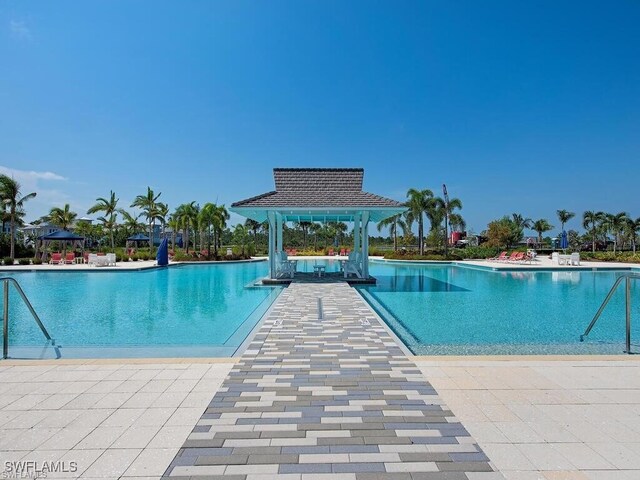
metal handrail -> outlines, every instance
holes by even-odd
[[[631,280],[640,280],[640,273],[625,273],[618,276],[618,277],[594,317],[585,331],[580,337],[580,341],[583,342],[585,337],[588,335],[599,318],[615,292],[623,280],[625,280],[625,304],[626,332],[626,349],[624,353],[631,354]]]
[[[0,279],[3,283],[3,296],[4,300],[3,309],[3,359],[8,358],[8,348],[9,340],[8,336],[9,324],[9,282],[14,283],[13,284],[41,330],[47,339],[47,340],[51,341],[52,339],[27,297],[20,285],[13,277],[0,277]]]

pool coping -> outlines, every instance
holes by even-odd
[[[36,266],[32,265],[27,266],[15,265],[10,267],[0,266],[0,273],[14,272],[15,273],[35,273],[44,272],[48,273],[52,272],[61,273],[75,273],[94,272],[98,273],[111,272],[136,272],[178,267],[186,265],[212,265],[242,263],[253,263],[267,261],[266,258],[257,257],[248,259],[238,260],[202,261],[178,261],[167,264],[169,265],[161,266],[156,264],[150,265],[135,266],[118,268],[118,266],[114,267],[94,267],[82,266],[85,268],[67,268],[63,265],[40,265]]]
[[[97,358],[75,359],[0,359],[0,366],[29,366],[52,365],[81,365],[148,364],[189,364],[198,363],[202,364],[235,363],[241,359],[238,355],[233,357],[180,357],[134,358]],[[441,355],[406,355],[409,359],[415,362],[429,362],[433,361],[442,362],[535,362],[562,361],[593,362],[640,361],[640,355],[618,354],[620,355],[471,355],[467,356]]]

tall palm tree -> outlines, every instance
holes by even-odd
[[[149,245],[151,249],[153,246],[153,225],[154,221],[157,216],[157,200],[162,194],[158,192],[157,196],[149,186],[146,195],[137,195],[130,207],[136,207],[141,209],[145,215],[147,219],[149,231]]]
[[[214,254],[217,259],[218,255],[218,250],[221,245],[221,241],[222,233],[227,225],[227,221],[231,218],[225,206],[223,205],[216,206],[214,212],[212,225],[214,233]]]
[[[410,222],[416,221],[418,225],[418,245],[420,255],[424,255],[424,215],[429,209],[431,205],[433,197],[433,192],[428,189],[420,190],[412,188],[407,191],[407,201],[405,205],[408,207],[408,218]]]
[[[118,211],[117,206],[119,200],[113,191],[110,191],[109,199],[101,197],[97,198],[96,203],[86,212],[89,214],[100,212],[104,212],[104,216],[99,218],[98,220],[103,222],[104,226],[110,233],[111,249],[115,248],[114,234],[117,212]]]
[[[448,237],[450,222],[450,217],[454,214],[459,215],[454,211],[462,209],[462,203],[460,199],[456,198],[452,198],[447,201],[444,199],[438,197],[433,200],[435,207],[437,220],[444,221],[444,243],[445,255],[447,255],[448,249]],[[436,225],[439,229],[440,222]]]
[[[257,246],[257,236],[258,232],[261,228],[261,223],[255,220],[248,218],[247,218],[244,224],[247,228],[253,232],[254,240]]]
[[[575,213],[563,209],[561,210],[557,210],[557,214],[558,218],[561,223],[561,231],[565,231],[565,224],[574,217],[575,217]]]
[[[175,214],[173,214],[169,216],[168,220],[167,225],[171,230],[172,251],[173,250],[175,250],[175,245],[177,233],[180,229],[180,223]]]
[[[195,201],[189,203],[183,204],[177,207],[174,216],[183,230],[184,236],[183,240],[187,253],[189,250],[190,227],[197,224],[198,211],[196,207]]]
[[[63,229],[64,230],[68,230],[73,223],[77,216],[77,213],[70,210],[70,206],[67,202],[63,208],[53,207],[50,211],[47,217],[47,221],[54,225]]]
[[[199,220],[202,230],[206,232],[207,242],[207,256],[209,257],[211,254],[211,235],[212,225],[215,219],[216,211],[216,205],[212,203],[206,203],[202,208],[199,213]]]
[[[166,231],[167,221],[169,213],[169,207],[166,203],[158,202],[156,206],[155,217],[157,219],[161,222],[162,229],[161,230],[161,238],[164,239]]]
[[[314,238],[314,250],[318,249],[317,248],[317,245],[318,237],[322,229],[322,228],[321,224],[314,222],[313,222],[309,228],[310,232],[313,234]]]
[[[402,214],[397,214],[379,222],[377,226],[378,231],[380,231],[384,228],[388,228],[389,232],[393,239],[393,243],[394,251],[397,251],[398,243],[397,239],[398,235],[398,229],[402,229],[404,233],[407,231],[408,227],[407,223],[406,223]]]
[[[306,221],[299,221],[298,225],[303,233],[303,248],[307,249],[306,248],[307,244],[307,239],[310,226],[311,228],[312,222]]]
[[[545,219],[540,219],[533,222],[532,229],[538,233],[538,244],[542,244],[543,239],[542,236],[544,233],[553,229],[553,226]]]
[[[614,238],[614,254],[616,253],[619,240],[621,234],[627,224],[628,216],[626,212],[621,212],[617,214],[605,214],[604,223],[606,228],[613,234]]]
[[[599,228],[600,224],[604,219],[604,212],[585,211],[583,214],[583,228],[588,232],[592,239],[592,252],[595,252],[596,248],[596,242]]]
[[[23,213],[24,203],[30,199],[36,197],[36,191],[22,196],[20,183],[14,179],[5,175],[0,175],[0,199],[6,209],[7,207],[10,224],[10,255],[11,259],[15,259],[15,244],[16,222],[20,214]]]
[[[633,253],[636,253],[637,238],[640,231],[640,217],[636,218],[637,219],[628,218],[626,224],[626,229],[630,237],[632,243]]]
[[[141,213],[136,216],[134,216],[125,210],[123,209],[118,209],[119,213],[122,215],[123,219],[122,226],[128,236],[133,235],[137,233],[145,228],[144,224],[140,222],[140,218],[143,214]]]

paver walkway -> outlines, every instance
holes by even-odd
[[[493,470],[486,456],[441,400],[413,362],[409,360],[357,292],[346,284],[293,284],[283,292],[246,352],[230,373],[164,475],[172,479],[200,478],[234,480],[491,480],[504,478]]]

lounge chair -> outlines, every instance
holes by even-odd
[[[507,261],[510,262],[519,262],[523,261],[525,256],[524,252],[513,252]]]
[[[328,256],[334,256],[335,254],[333,248],[330,248],[328,251]]]
[[[286,252],[280,252],[276,254],[276,277],[280,278],[288,276],[293,279],[295,273],[297,269],[297,260],[289,260]]]
[[[349,275],[352,274],[359,278],[363,278],[361,270],[361,261],[362,255],[358,252],[354,252],[349,255],[348,260],[344,262],[343,266],[344,278],[348,278]]]
[[[508,252],[506,251],[502,251],[498,256],[486,258],[486,260],[493,261],[502,261],[507,260],[508,256]]]
[[[345,249],[341,249],[339,255],[341,256],[345,256],[346,254]]]
[[[52,253],[51,256],[51,260],[50,258],[49,264],[58,264],[58,265],[63,263],[62,254],[60,253]]]
[[[570,261],[570,265],[575,266],[580,266],[580,254],[577,252],[575,252],[571,254]]]
[[[75,260],[75,254],[72,252],[66,254],[64,261],[65,264],[74,264]]]

